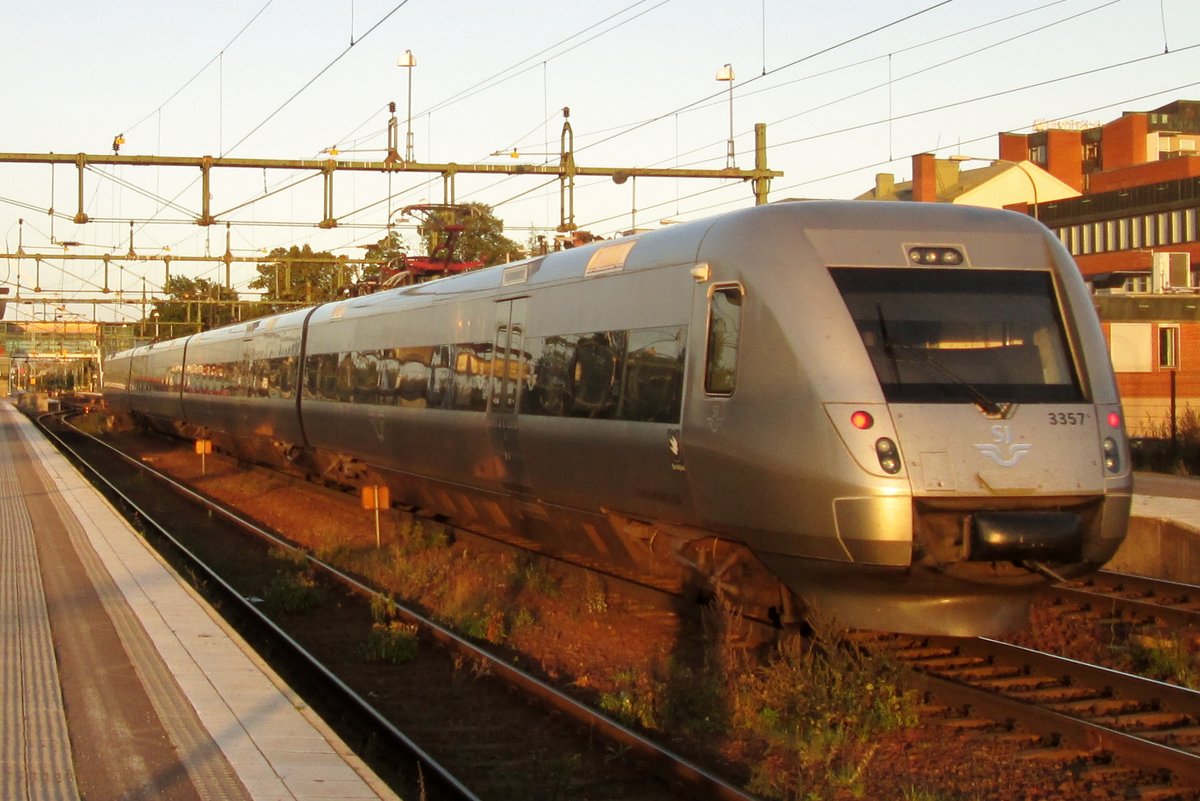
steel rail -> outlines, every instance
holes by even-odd
[[[495,677],[544,703],[548,708],[585,725],[589,730],[623,748],[662,779],[689,792],[694,798],[697,794],[720,801],[755,801],[754,797],[683,757],[657,744],[633,730],[602,715],[546,683],[457,635],[453,631],[401,604],[394,603],[394,608],[408,622],[419,626],[444,646],[473,660],[486,662]],[[237,511],[209,498],[102,441],[83,432],[79,432],[179,493],[241,527],[281,548],[304,558],[311,564],[352,590],[369,598],[382,597],[378,591],[351,575],[294,545],[273,532],[241,516]]]
[[[35,421],[42,432],[79,468],[86,470],[95,483],[102,485],[104,492],[135,513],[139,522],[155,531],[156,535],[163,538],[195,569],[202,574],[205,582],[218,591],[224,601],[235,605],[237,612],[248,619],[305,664],[348,705],[366,717],[398,747],[415,759],[420,766],[425,781],[441,794],[464,801],[482,801],[436,760],[383,716],[266,615],[249,599],[235,589],[183,544],[162,524],[97,470],[75,449],[43,422],[48,417],[65,416],[69,412],[56,412],[39,416]],[[202,497],[167,477],[84,432],[73,429],[80,435],[112,451],[128,462],[166,481],[172,488],[197,501],[205,501]],[[228,513],[206,502],[205,506],[226,515]]]
[[[936,696],[966,705],[1000,722],[1017,723],[1042,736],[1067,741],[1084,748],[1098,746],[1150,772],[1163,773],[1190,786],[1200,787],[1200,754],[1158,741],[1148,734],[1169,735],[1171,727],[1140,733],[1127,731],[1065,711],[1057,710],[1020,698],[1020,690],[987,689],[988,679],[955,678],[954,672],[970,672],[972,665],[965,663],[959,667],[921,668],[919,658],[901,660],[920,672]],[[940,649],[980,666],[1010,668],[1013,675],[1042,676],[1058,681],[1060,686],[1090,688],[1097,700],[1134,701],[1150,710],[1186,716],[1188,727],[1200,723],[1200,692],[1185,688],[987,638],[966,639],[930,637],[921,641],[929,647]]]
[[[1200,625],[1200,609],[1182,606],[1171,598],[1182,595],[1191,603],[1200,604],[1200,586],[1146,577],[1102,571],[1084,580],[1050,587],[1043,591],[1043,596],[1057,601],[1075,603],[1093,608],[1108,607],[1115,611],[1125,611],[1139,619],[1156,618],[1167,625],[1176,626]],[[1124,592],[1138,592],[1140,597],[1132,598],[1117,594]]]

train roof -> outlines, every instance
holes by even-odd
[[[468,297],[510,287],[515,293],[526,287],[701,261],[702,251],[726,254],[757,245],[763,236],[789,230],[806,241],[829,263],[863,263],[869,259],[881,265],[904,264],[905,254],[896,245],[895,232],[907,232],[912,239],[934,241],[953,236],[981,236],[993,243],[976,246],[976,253],[987,260],[1013,255],[1013,235],[1024,235],[1029,256],[1054,237],[1033,218],[1014,212],[947,204],[844,200],[785,200],[610,240],[599,240],[580,247],[416,284],[231,325],[194,335],[201,341],[226,339],[265,329],[300,326],[311,311],[313,321],[371,316],[400,308],[414,309],[454,297]],[[872,232],[889,231],[889,237],[870,237]],[[1040,231],[1041,237],[1027,236]]]

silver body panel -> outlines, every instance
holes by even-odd
[[[313,311],[194,337],[186,350],[189,362],[303,355],[305,371],[298,407],[294,398],[220,397],[185,392],[179,413],[186,421],[248,441],[265,438],[296,444],[327,459],[356,460],[394,486],[400,498],[464,522],[514,529],[554,547],[620,561],[605,531],[613,515],[659,528],[702,532],[746,546],[807,602],[830,605],[854,625],[961,632],[1007,626],[1019,601],[1007,602],[1028,581],[923,570],[921,541],[938,515],[1070,508],[1083,510],[1083,560],[1071,570],[1091,569],[1109,557],[1123,536],[1131,484],[1128,447],[1121,426],[1105,428],[1120,405],[1101,331],[1084,283],[1061,245],[1036,221],[1011,213],[918,204],[806,202],[759,207],[620,240],[319,307]],[[1014,403],[999,417],[970,402],[889,403],[830,269],[843,267],[908,268],[913,245],[953,246],[966,255],[965,270],[1033,270],[1049,275],[1083,400],[1072,403]],[[619,414],[532,413],[534,383],[552,341],[598,332],[663,332],[664,347],[683,358],[678,419],[660,421],[619,419]],[[726,286],[742,292],[735,389],[721,395],[706,391],[706,336],[712,295]],[[112,383],[112,402],[159,418],[173,413],[160,396]],[[882,436],[897,443],[902,465],[894,475],[882,470],[874,444]],[[1118,441],[1119,470],[1106,472],[1100,443],[1108,435]],[[875,426],[864,432],[846,422],[857,409],[871,412]],[[932,608],[941,609],[945,623],[931,622]],[[123,353],[105,371],[124,368]]]

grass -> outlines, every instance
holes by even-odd
[[[280,571],[273,578],[264,592],[264,600],[271,609],[281,612],[292,613],[302,613],[317,607],[324,599],[324,593],[317,583],[313,574],[309,571],[296,572]]]
[[[417,625],[394,621],[376,622],[372,626],[366,647],[366,658],[368,662],[395,664],[407,663],[416,657],[419,642]]]
[[[813,800],[838,797],[865,797],[867,773],[876,752],[875,740],[882,734],[918,725],[917,692],[903,688],[904,671],[883,656],[869,654],[845,642],[844,633],[831,625],[818,625],[812,638],[783,638],[764,655],[744,649],[738,609],[718,605],[707,616],[707,646],[701,662],[668,659],[660,671],[626,668],[613,671],[598,703],[601,708],[622,723],[690,739],[731,731],[763,755],[753,766],[749,790],[766,798]]]
[[[1128,642],[1129,652],[1136,671],[1148,677],[1177,684],[1188,688],[1197,689],[1200,678],[1191,652],[1186,643],[1176,638],[1163,638],[1140,636],[1134,636]]]
[[[745,742],[746,753],[759,755],[751,767],[749,790],[764,798],[815,800],[863,796],[876,749],[873,743],[881,734],[917,724],[916,693],[902,688],[902,672],[886,659],[852,648],[834,625],[817,623],[812,638],[786,638],[769,649],[749,650],[739,610],[718,604],[705,614],[703,643],[663,657],[661,663],[614,667],[597,687],[597,705],[627,725],[702,742],[707,738],[728,736]],[[561,581],[541,560],[503,558],[481,562],[454,544],[444,525],[413,517],[398,523],[396,537],[383,548],[330,541],[323,549],[330,561],[400,598],[417,599],[438,620],[471,638],[503,646],[536,627],[540,600],[561,599],[581,626],[601,621],[614,610],[603,580],[590,574],[578,585]],[[393,598],[385,596],[372,603],[374,623],[364,650],[368,660],[395,663],[413,658],[418,648],[417,632],[397,621]],[[295,609],[308,602],[308,585],[298,557],[286,555],[291,579],[267,595],[269,603]],[[456,659],[456,680],[482,678],[486,670]],[[937,800],[914,788],[910,801]]]
[[[1169,423],[1147,421],[1145,428],[1149,433],[1131,441],[1133,469],[1180,475],[1200,475],[1200,415],[1189,406],[1177,414],[1176,439],[1172,442]]]
[[[618,721],[628,725],[639,725],[647,729],[658,729],[658,699],[663,695],[663,685],[652,677],[630,667],[614,671],[610,678],[615,688],[601,693],[599,701],[600,708]]]
[[[732,711],[732,725],[746,735],[766,743],[766,757],[754,768],[749,790],[769,798],[830,798],[842,789],[857,797],[862,788],[863,777],[876,749],[872,741],[881,734],[918,724],[916,692],[902,688],[903,671],[885,658],[865,652],[846,643],[842,632],[829,625],[818,624],[810,640],[783,639],[761,665],[746,665],[736,683]]]

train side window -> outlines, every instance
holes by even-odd
[[[453,347],[448,345],[441,345],[432,349],[429,368],[429,378],[428,401],[430,408],[447,408],[451,399],[453,372],[451,365]]]
[[[705,374],[705,392],[714,395],[731,395],[735,388],[743,297],[742,289],[737,286],[716,287],[710,297]]]
[[[681,410],[685,336],[683,327],[655,328],[631,330],[628,334],[628,350],[625,379],[620,418],[625,420],[651,422],[678,422]]]
[[[487,389],[491,373],[492,343],[465,343],[455,346],[453,385],[453,408],[460,410],[475,411],[485,411],[487,407]]]
[[[430,383],[430,366],[432,348],[424,347],[397,350],[398,371],[394,384],[397,404],[401,406],[423,408],[430,404],[427,395]]]
[[[521,414],[561,416],[569,409],[572,390],[571,369],[577,337],[573,335],[566,335],[527,340],[532,369],[531,384],[522,402]]]
[[[625,344],[625,331],[599,332],[581,337],[575,347],[574,367],[572,371],[573,391],[570,413],[573,417],[612,418],[616,415],[624,366]]]
[[[294,397],[296,387],[297,375],[297,357],[293,356],[279,358],[278,376],[279,374],[279,397],[286,399],[290,399]]]

